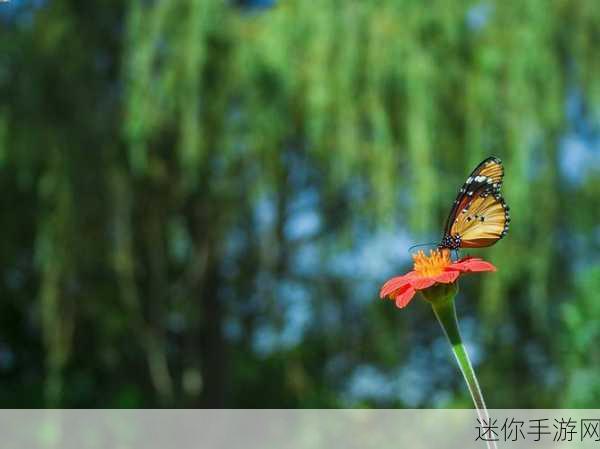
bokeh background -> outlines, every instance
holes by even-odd
[[[11,0],[0,7],[0,406],[20,407],[471,407],[470,399],[430,307],[420,299],[402,311],[377,296],[383,281],[410,268],[409,246],[437,241],[457,190],[476,163],[491,154],[501,157],[506,167],[504,193],[513,219],[509,236],[494,247],[476,252],[497,265],[498,273],[463,278],[458,304],[461,326],[490,407],[600,407],[600,11],[597,0],[428,0],[290,0],[270,1],[168,0],[140,1]]]

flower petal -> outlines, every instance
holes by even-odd
[[[459,277],[460,273],[460,271],[456,270],[447,270],[449,271],[445,271],[439,275],[434,278],[436,282],[443,283],[451,283],[455,281]]]
[[[389,296],[395,291],[403,287],[408,284],[411,278],[415,275],[414,270],[404,275],[395,277],[388,280],[382,287],[380,291],[380,298],[384,298]]]
[[[478,258],[469,257],[452,264],[449,268],[454,270],[458,270],[462,272],[475,272],[496,271],[496,267],[490,263]]]
[[[427,288],[431,286],[436,282],[434,278],[432,277],[416,277],[410,280],[411,287],[412,286],[415,290],[421,290]]]
[[[398,308],[404,308],[411,301],[415,294],[415,290],[411,285],[406,285],[399,294],[395,296],[395,303]]]

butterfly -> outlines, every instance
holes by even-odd
[[[502,196],[500,190],[503,182],[504,170],[501,160],[495,157],[489,157],[483,161],[474,169],[461,188],[451,210],[446,222],[442,239],[439,245],[439,249],[446,248],[453,250],[460,248],[478,248],[491,246],[507,234],[510,221],[509,208]]]

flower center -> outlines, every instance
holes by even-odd
[[[451,265],[450,251],[446,249],[440,250],[430,250],[429,256],[426,256],[422,250],[413,255],[414,269],[419,275],[427,277],[434,276],[441,274],[445,268]]]

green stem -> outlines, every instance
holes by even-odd
[[[455,357],[458,363],[478,413],[480,420],[484,419],[489,423],[489,417],[483,396],[476,376],[460,334],[454,302],[454,298],[445,298],[443,301],[431,301],[433,310],[451,346]],[[488,447],[497,448],[495,441],[488,441]]]
[[[484,399],[474,371],[464,345],[459,331],[456,313],[453,299],[432,303],[432,307],[435,314],[446,335],[458,364],[466,382],[476,408],[482,410],[486,409]]]

